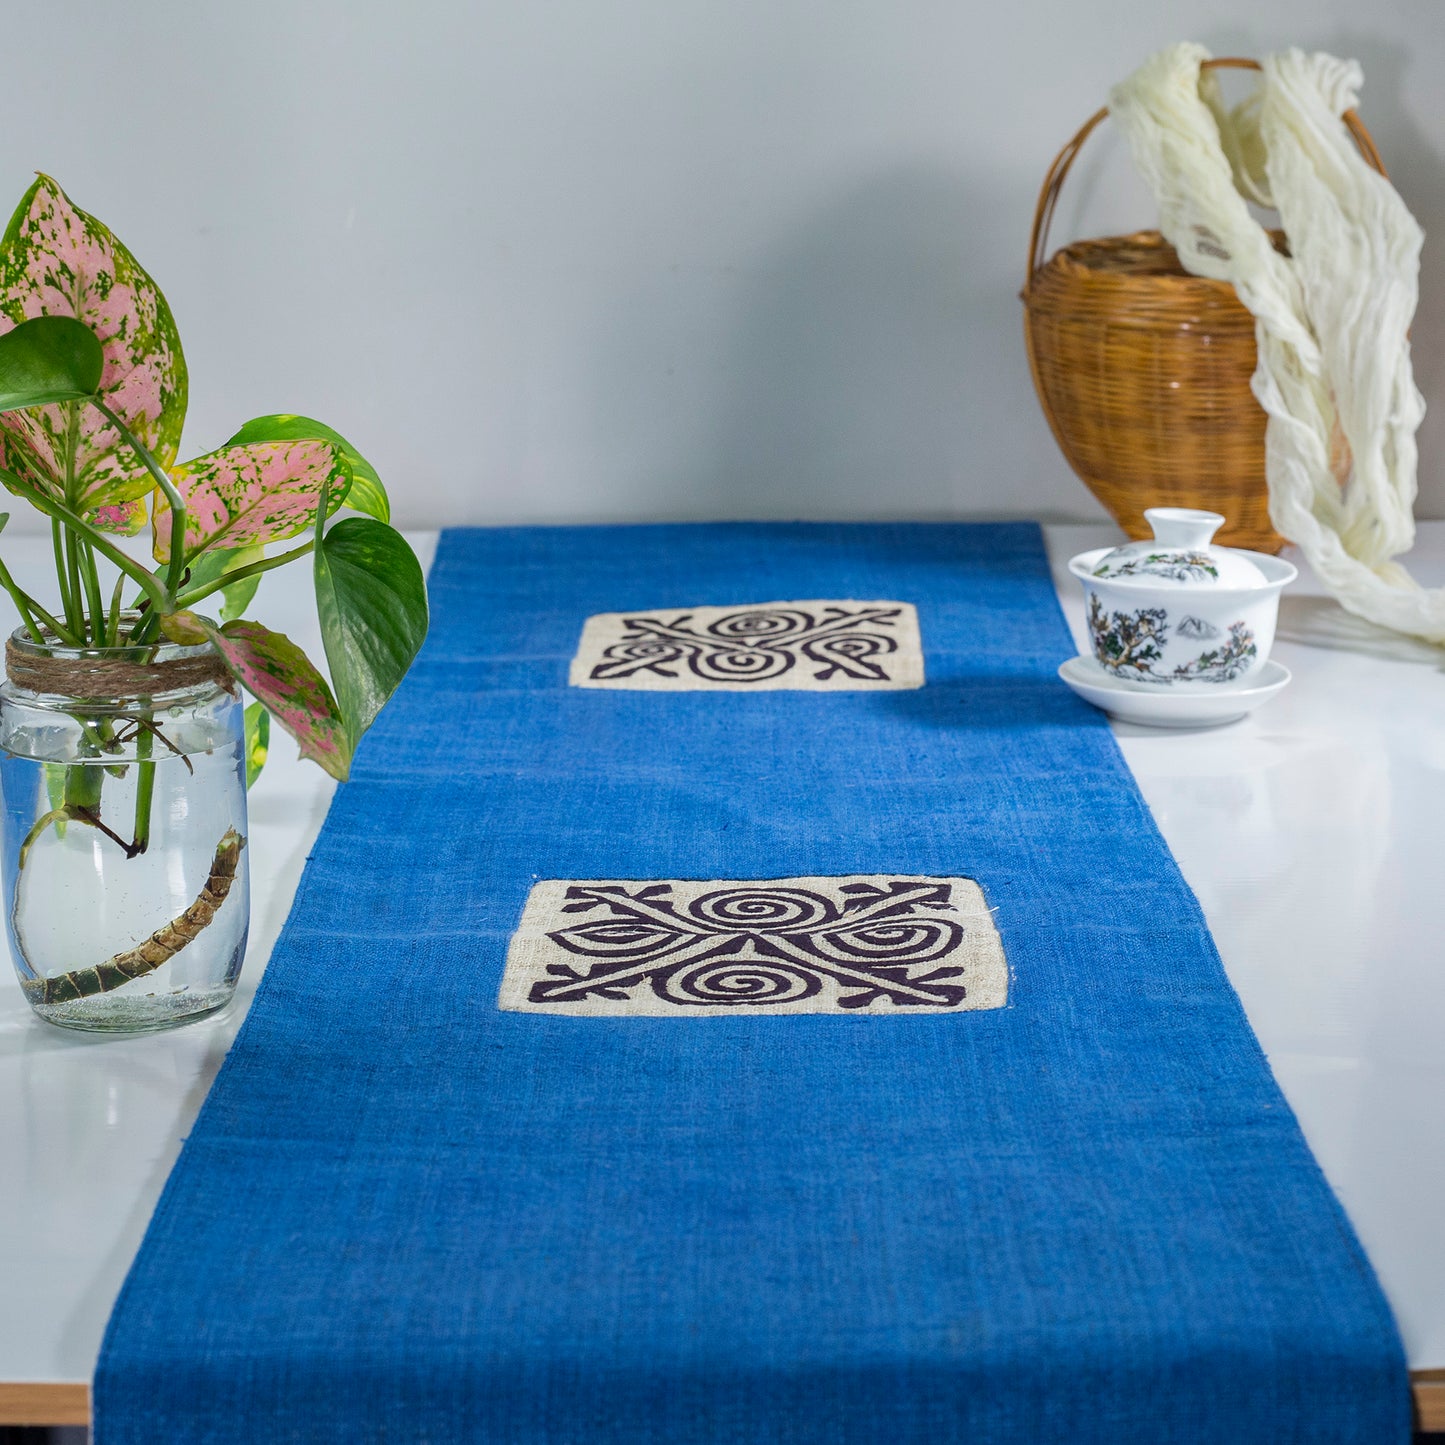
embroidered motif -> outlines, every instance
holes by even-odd
[[[771,1013],[937,1013],[1001,1007],[1007,1000],[1007,968],[997,930],[977,882],[966,878],[856,876],[770,880],[545,880],[534,885],[509,951],[498,1004],[502,1009],[588,1015],[684,1016]]]
[[[572,686],[653,690],[841,690],[917,688],[923,685],[923,663],[916,611],[910,603],[823,600],[596,615],[587,619],[569,678]]]

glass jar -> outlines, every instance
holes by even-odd
[[[6,645],[7,680],[0,688],[0,791],[3,795],[3,884],[9,940],[21,986],[36,1014],[51,1023],[77,1029],[126,1032],[165,1028],[196,1019],[225,1006],[234,992],[245,949],[249,918],[243,707],[234,683],[210,645],[181,646],[165,642],[119,648],[42,647],[22,629]]]

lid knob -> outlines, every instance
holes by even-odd
[[[1142,513],[1152,529],[1154,539],[1162,545],[1189,550],[1202,550],[1208,547],[1215,533],[1226,521],[1222,515],[1208,511],[1182,508],[1156,507],[1147,509]]]

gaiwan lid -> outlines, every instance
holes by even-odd
[[[1123,583],[1136,583],[1154,587],[1188,589],[1250,589],[1269,585],[1265,574],[1243,553],[1212,545],[1211,538],[1226,519],[1219,514],[1200,510],[1161,507],[1146,509],[1143,515],[1154,533],[1153,540],[1133,542],[1113,549],[1100,558],[1092,570],[1092,577]]]

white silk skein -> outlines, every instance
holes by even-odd
[[[1234,110],[1225,110],[1214,74],[1199,69],[1210,53],[1201,46],[1181,43],[1152,57],[1110,94],[1110,111],[1126,134],[1136,166],[1157,198],[1162,231],[1189,272],[1230,282],[1256,320],[1258,362],[1251,387],[1267,414],[1266,465],[1272,522],[1281,534],[1298,545],[1321,581],[1346,609],[1375,623],[1438,643],[1445,642],[1445,589],[1422,589],[1394,559],[1413,545],[1417,432],[1425,404],[1413,378],[1408,332],[1417,302],[1422,231],[1391,184],[1363,160],[1340,116],[1354,106],[1363,77],[1357,63],[1293,49],[1266,58],[1258,95]],[[1276,207],[1290,244],[1290,257],[1278,254],[1245,198]]]

